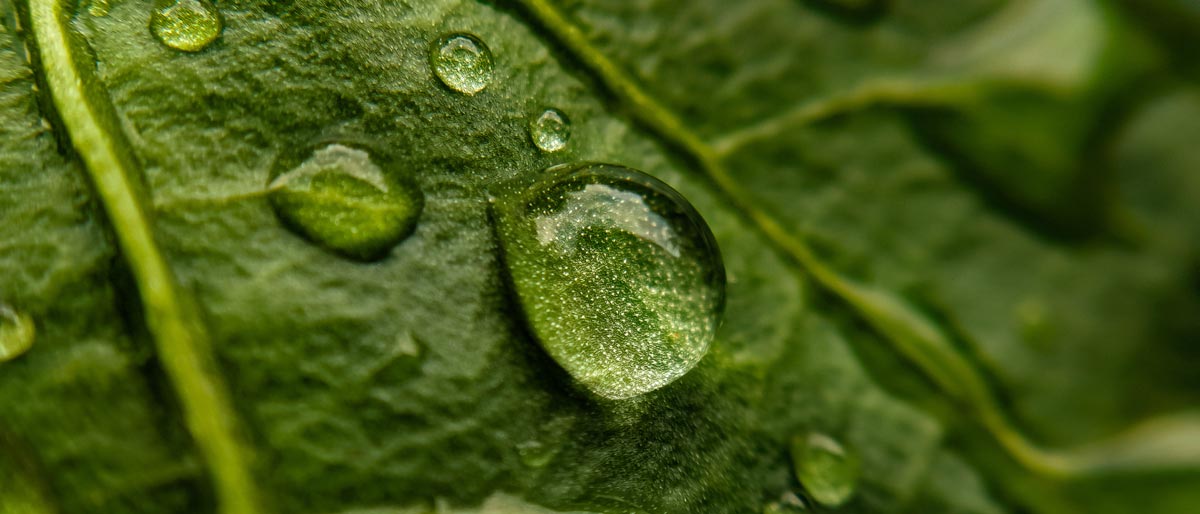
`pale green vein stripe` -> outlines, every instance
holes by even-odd
[[[950,344],[949,340],[935,325],[898,297],[846,279],[824,264],[799,237],[791,234],[770,215],[729,174],[723,164],[721,154],[691,131],[670,111],[648,95],[621,68],[592,46],[581,31],[545,0],[519,0],[525,9],[556,41],[592,72],[605,88],[627,107],[634,117],[663,140],[692,159],[726,196],[784,255],[849,304],[889,341],[898,352],[914,362],[948,394],[969,406],[980,423],[1013,458],[1030,470],[1049,475],[1071,474],[1073,466],[1060,456],[1041,449],[1026,440],[1006,419],[991,392],[970,363]],[[799,113],[781,118],[778,123],[794,123],[793,117],[819,116],[821,111],[809,112],[802,109]],[[728,150],[740,143],[733,139],[725,145]],[[772,125],[756,132],[777,130]],[[846,107],[862,102],[852,98]],[[760,137],[751,133],[741,139]]]
[[[977,90],[972,84],[895,77],[871,79],[847,91],[816,100],[802,103],[760,122],[723,135],[711,143],[715,153],[724,159],[749,144],[782,134],[789,130],[843,113],[855,111],[877,105],[932,106],[947,105],[967,98]]]
[[[259,512],[259,499],[249,468],[249,457],[238,435],[235,415],[217,369],[204,329],[194,309],[180,293],[171,271],[154,240],[144,206],[131,181],[136,171],[122,153],[121,133],[107,134],[103,122],[105,105],[94,104],[85,92],[86,84],[93,79],[87,69],[78,67],[70,40],[69,13],[65,12],[64,0],[29,0],[28,19],[52,99],[73,144],[84,164],[114,228],[122,252],[132,271],[144,305],[146,322],[156,342],[159,358],[182,404],[186,425],[209,469],[218,498],[220,510],[226,514],[253,514]]]

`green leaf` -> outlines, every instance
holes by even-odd
[[[155,29],[173,3],[147,0],[0,0],[0,307],[34,328],[0,367],[0,512],[364,513],[369,512],[774,512],[803,505],[842,513],[1179,512],[1200,499],[1195,342],[1200,335],[1194,129],[1200,104],[1170,40],[1135,23],[1145,10],[1079,0],[976,0],[949,2],[519,0],[388,2],[344,0],[181,2],[193,16]],[[727,274],[724,321],[700,363],[667,385],[620,400],[595,394],[537,343],[553,322],[528,326],[504,265],[493,203],[508,184],[536,182],[551,165],[604,162],[641,171],[676,189],[710,225]],[[817,433],[861,460],[860,477],[827,508],[811,504],[822,476],[797,477],[789,446]],[[543,117],[556,112],[551,143]]]

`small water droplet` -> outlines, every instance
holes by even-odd
[[[808,512],[808,507],[804,500],[797,494],[789,491],[780,496],[779,500],[767,504],[763,510],[763,514],[792,514]]]
[[[834,507],[844,504],[856,491],[861,465],[857,454],[841,445],[838,441],[827,435],[819,433],[811,433],[807,435],[795,437],[792,442],[791,451],[795,472],[801,484],[812,499],[825,506]]]
[[[456,91],[469,95],[474,95],[487,87],[493,77],[493,61],[491,52],[485,44],[473,34],[457,33],[441,38],[431,52],[431,64],[436,75],[445,85]]]
[[[556,109],[547,109],[531,121],[530,128],[531,139],[538,148],[545,152],[555,152],[564,148],[569,140],[571,133],[570,121],[565,114]]]
[[[532,185],[513,186],[494,203],[498,230],[508,273],[529,327],[544,349],[572,376],[596,394],[613,399],[631,398],[664,386],[691,370],[705,354],[715,334],[724,302],[725,279],[720,253],[706,223],[686,200],[667,185],[643,173],[615,165],[586,163],[552,167]]]
[[[150,30],[163,44],[173,49],[188,52],[197,52],[211,44],[219,35],[222,29],[222,22],[219,10],[208,0],[156,0],[155,9],[151,16]]]
[[[285,224],[319,245],[337,253],[353,258],[368,260],[380,258],[413,231],[423,206],[423,196],[417,187],[403,180],[395,173],[380,166],[368,151],[334,142],[316,149],[307,159],[275,177],[269,185],[271,203]]]
[[[541,468],[548,464],[553,458],[556,453],[553,449],[538,441],[529,441],[518,444],[516,448],[522,462],[527,466],[535,468]]]
[[[34,322],[29,316],[6,305],[0,304],[0,362],[8,361],[16,358],[27,352],[34,342],[36,334]]]

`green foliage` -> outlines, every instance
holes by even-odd
[[[1200,374],[1200,209],[1200,91],[1184,44],[1191,18],[1162,14],[1188,9],[1174,0],[1122,4],[1081,0],[853,1],[809,0],[536,0],[379,2],[370,0],[220,1],[219,35],[175,50],[149,24],[162,3],[149,0],[0,0],[0,307],[33,320],[33,346],[0,366],[0,513],[749,512],[807,504],[812,511],[876,513],[1122,512],[1181,513],[1200,505]],[[661,389],[620,401],[599,396],[571,378],[535,341],[506,279],[490,199],[502,184],[532,181],[551,165],[600,161],[640,170],[676,188],[712,227],[728,276],[724,322],[699,365]],[[335,184],[304,206],[334,205],[372,231],[365,247],[328,242],[345,226],[305,211],[303,221],[279,219],[270,184],[320,141],[378,150],[411,193],[399,214],[378,187],[362,205],[342,198],[371,188]],[[811,504],[788,451],[795,438],[815,432],[833,439],[861,463],[854,493],[837,509]],[[486,81],[455,90],[430,56],[448,34],[471,34],[490,51]],[[548,151],[530,131],[550,108],[570,131]]]

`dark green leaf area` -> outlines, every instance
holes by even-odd
[[[0,508],[5,512],[78,512],[151,513],[177,510],[206,503],[202,476],[161,385],[159,374],[147,361],[147,352],[125,322],[126,290],[106,226],[78,165],[60,153],[58,141],[38,110],[32,71],[22,56],[11,25],[11,5],[0,3],[0,100],[0,301],[28,315],[37,330],[33,345],[23,354],[0,365]]]

